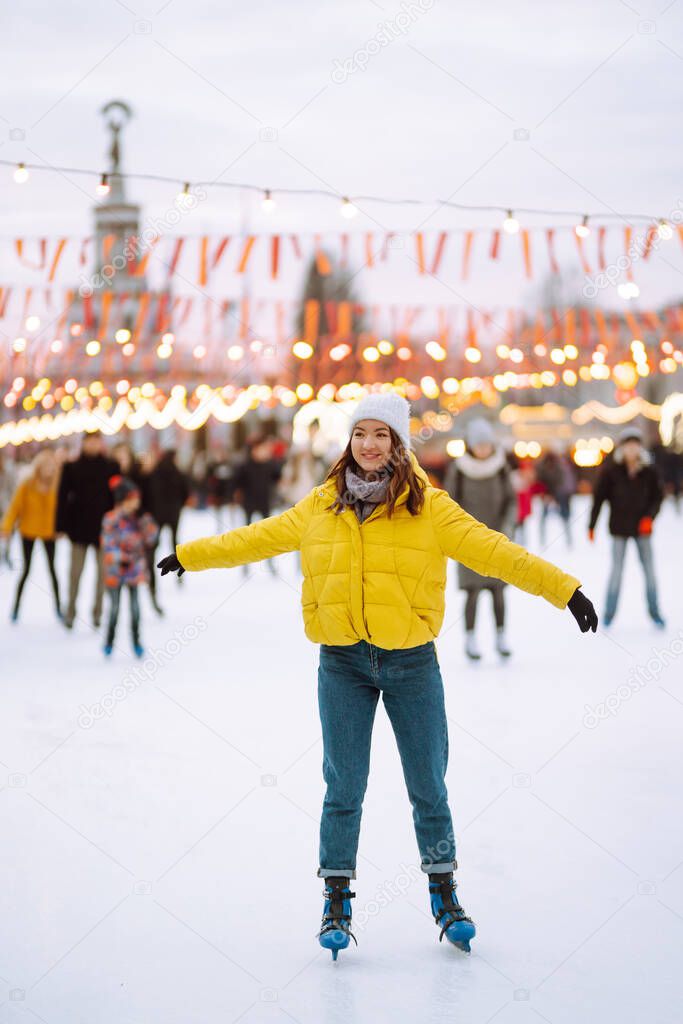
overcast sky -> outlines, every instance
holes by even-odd
[[[28,1],[3,12],[0,96],[0,158],[74,167],[105,167],[107,139],[99,109],[110,98],[124,98],[136,111],[123,139],[126,171],[159,172],[191,180],[220,178],[273,187],[328,187],[339,193],[453,198],[462,203],[564,208],[618,214],[669,214],[683,203],[681,136],[683,49],[683,1],[598,0],[556,4],[526,0],[471,3],[381,0],[215,3],[181,0],[104,0],[58,4]],[[10,171],[0,167],[1,235],[89,232],[94,181],[68,175],[36,174],[21,190],[13,184]],[[290,197],[268,221],[254,200],[217,192],[193,214],[188,232],[232,230],[247,213],[253,230],[341,228],[337,202]],[[429,214],[429,227],[493,225],[500,217],[367,204],[351,229],[413,228]],[[659,249],[647,267],[636,269],[644,307],[680,298],[683,288],[683,247],[678,239]],[[519,301],[530,293],[516,258],[497,279],[481,261],[481,272],[456,294],[436,285],[428,294],[435,302],[464,299]],[[174,199],[174,188],[137,183],[130,190],[150,214],[162,214]],[[404,298],[413,276],[399,272],[381,285],[384,297]],[[364,297],[373,298],[373,283],[363,282]],[[415,296],[425,297],[424,284],[415,280]],[[611,289],[604,301],[621,305]]]

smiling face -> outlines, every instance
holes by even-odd
[[[390,430],[386,423],[376,420],[366,419],[360,421],[354,426],[351,438],[351,452],[358,466],[366,473],[379,471],[388,461],[391,454],[392,444]]]

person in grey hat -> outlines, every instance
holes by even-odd
[[[492,529],[509,536],[514,532],[516,498],[504,451],[497,441],[491,424],[481,416],[470,421],[466,430],[467,449],[463,455],[453,460],[447,471],[443,485],[452,498],[469,513]],[[478,599],[483,589],[491,593],[496,629],[496,650],[501,657],[508,658],[511,653],[505,634],[505,617],[504,580],[483,576],[462,564],[458,564],[458,580],[460,589],[466,593],[465,612],[465,653],[470,660],[477,661],[482,658],[475,634]]]
[[[609,531],[612,537],[612,562],[606,598],[604,625],[609,627],[615,616],[620,594],[627,543],[629,539],[634,539],[644,574],[646,600],[649,616],[658,628],[664,628],[665,624],[659,606],[652,547],[653,523],[660,509],[663,498],[663,488],[649,452],[644,448],[642,431],[628,426],[620,433],[613,459],[605,465],[596,483],[589,525],[589,539],[593,542],[595,529],[602,506],[606,502],[610,506]]]

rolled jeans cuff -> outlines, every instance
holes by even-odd
[[[324,868],[320,867],[317,872],[317,877],[323,878],[332,877],[345,877],[351,879],[356,879],[356,869],[340,868],[341,869],[330,868]]]
[[[446,873],[456,871],[458,866],[456,859],[452,861],[435,864],[422,864],[421,867],[422,872],[429,874],[434,873]]]

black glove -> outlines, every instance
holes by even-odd
[[[577,589],[568,602],[567,607],[576,620],[582,633],[592,630],[595,634],[598,624],[598,617],[592,602],[582,593],[580,589]]]
[[[171,554],[162,559],[157,565],[161,572],[162,577],[170,572],[177,572],[179,578],[186,571],[179,561],[175,554]]]

